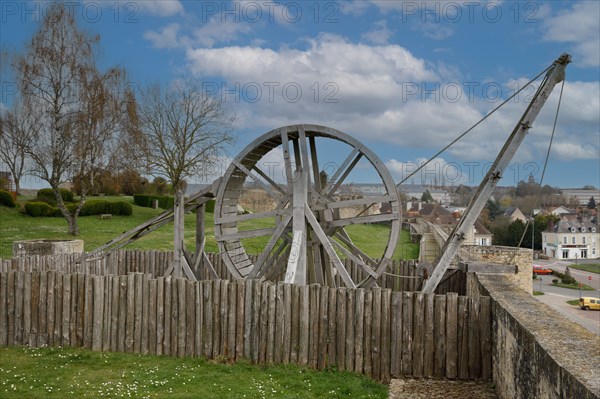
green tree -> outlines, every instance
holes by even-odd
[[[592,196],[588,202],[587,207],[589,209],[595,209],[596,207],[596,202],[593,196]]]
[[[429,190],[427,190],[422,194],[421,201],[428,203],[432,203],[433,202],[433,198]]]

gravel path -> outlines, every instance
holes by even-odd
[[[418,379],[395,379],[390,382],[389,391],[389,399],[498,399],[491,382],[460,381],[450,380]]]

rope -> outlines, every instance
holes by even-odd
[[[527,220],[523,233],[521,237],[518,245],[515,249],[512,257],[510,263],[513,263],[514,260],[527,232],[527,229],[532,219],[534,220],[535,217],[534,212],[536,206],[538,202],[547,166],[554,137],[563,94],[564,85],[566,78],[563,78],[557,108],[554,119],[552,131],[541,175],[539,185],[534,198],[533,208],[531,214],[532,218]],[[534,237],[532,237],[532,252],[534,245]]]
[[[398,186],[402,184],[412,177],[424,167],[449,148],[465,136],[483,122],[494,113],[517,95],[554,66],[554,63],[548,67],[532,79],[525,85],[504,101],[481,119],[461,134],[451,142],[439,151],[414,171],[409,175],[398,183]]]

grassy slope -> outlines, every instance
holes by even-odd
[[[595,263],[591,264],[575,264],[569,265],[570,268],[579,270],[589,272],[600,274],[600,263]]]
[[[23,215],[17,210],[0,206],[0,258],[8,258],[12,257],[12,242],[16,240],[41,239],[69,239],[74,238],[66,233],[67,227],[66,222],[63,218],[55,217],[35,218]],[[163,211],[134,206],[132,216],[115,216],[110,220],[98,220],[96,216],[79,217],[80,238],[84,240],[86,251],[90,251],[132,228],[159,214]],[[387,227],[380,225],[354,225],[347,227],[348,232],[357,246],[372,257],[379,257],[383,254],[389,232]],[[126,248],[169,250],[173,249],[173,235],[172,224],[169,224],[131,244]],[[403,231],[394,258],[415,259],[418,255],[418,245],[411,244],[408,232]],[[217,252],[218,248],[214,238],[213,215],[207,212],[205,222],[207,238],[206,247],[207,252]],[[195,244],[195,214],[188,214],[185,218],[185,242],[191,250]],[[247,252],[257,254],[268,241],[268,236],[243,240]],[[244,223],[242,229],[253,229],[274,227],[274,220],[262,219]],[[132,200],[128,197],[104,197],[107,199]],[[20,198],[21,203],[26,199]]]
[[[55,348],[5,348],[0,348],[0,398],[89,398],[106,397],[155,398],[319,398],[387,398],[387,387],[363,376],[347,372],[326,371],[320,372],[291,365],[261,367],[246,363],[228,364],[211,362],[198,358],[185,358],[117,353],[102,353],[79,349]]]

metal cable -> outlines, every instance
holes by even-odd
[[[414,171],[405,178],[398,183],[398,186],[402,184],[412,177],[424,167],[432,161],[438,156],[444,152],[453,145],[478,126],[494,113],[517,95],[554,66],[554,63],[548,67],[532,79],[525,85],[504,101],[481,119],[447,145],[439,151]]]

